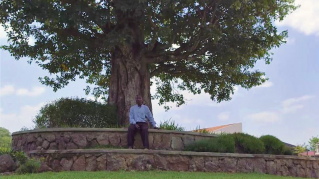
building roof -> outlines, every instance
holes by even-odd
[[[286,146],[291,148],[295,148],[297,146],[284,142],[283,142]]]
[[[309,151],[301,153],[298,155],[307,156],[315,156],[315,151]]]
[[[209,132],[210,133],[214,132],[215,131],[229,126],[234,125],[236,124],[228,124],[226,125],[217,126],[213,127],[207,128],[197,130],[193,130],[196,132],[205,130]]]

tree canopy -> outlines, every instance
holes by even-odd
[[[310,151],[315,151],[317,147],[317,146],[319,143],[319,137],[318,136],[316,137],[313,136],[313,137],[309,139],[309,147]]]
[[[210,94],[212,100],[221,101],[231,99],[235,84],[247,89],[265,82],[264,73],[257,70],[251,70],[258,60],[264,60],[268,65],[271,61],[271,49],[284,43],[287,36],[287,31],[279,32],[273,22],[281,20],[296,8],[293,0],[168,0],[36,0],[1,0],[0,5],[0,22],[8,31],[8,37],[10,44],[1,47],[7,50],[17,59],[24,57],[29,57],[31,62],[36,63],[52,75],[39,78],[43,84],[53,87],[55,91],[65,86],[77,77],[86,79],[88,83],[98,85],[92,92],[96,95],[106,95],[111,85],[110,80],[112,65],[112,59],[119,50],[123,56],[123,62],[129,66],[132,62],[131,57],[141,59],[145,63],[150,74],[150,78],[154,78],[157,91],[152,97],[159,99],[161,105],[171,101],[181,105],[185,102],[182,94],[177,93],[175,89],[186,90],[194,94],[199,94],[203,91]],[[36,39],[34,44],[27,43],[31,38]],[[138,64],[133,66],[139,68]],[[87,92],[91,91],[87,87]]]

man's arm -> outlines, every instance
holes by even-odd
[[[146,116],[149,120],[153,127],[156,127],[156,122],[155,122],[152,114],[149,108],[147,107],[149,106],[146,106],[147,110],[146,108]]]
[[[134,117],[133,113],[134,115],[133,108],[132,106],[130,109],[129,118],[129,120],[130,124],[134,124],[135,126],[136,122],[134,118]]]

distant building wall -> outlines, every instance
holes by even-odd
[[[316,151],[315,155],[319,155],[319,143],[315,146],[318,146],[316,147]]]
[[[233,124],[220,129],[218,129],[211,133],[219,134],[222,133],[230,133],[228,134],[237,133],[242,133],[242,123],[235,123],[237,124]]]

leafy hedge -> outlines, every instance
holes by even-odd
[[[40,161],[39,161],[35,159],[27,159],[29,160],[25,160],[27,161],[19,167],[16,172],[19,174],[35,173],[37,173],[38,172],[41,165]]]
[[[234,136],[233,137],[235,141],[235,146],[237,153],[243,153],[256,154],[260,154],[264,153],[265,149],[265,147],[262,141],[259,139],[251,135],[243,133],[235,133],[230,135]]]
[[[103,104],[89,100],[76,98],[62,98],[52,102],[42,107],[39,113],[36,117],[34,121],[36,125],[36,128],[43,128],[66,127],[74,127],[95,128],[116,127],[118,126],[117,121],[116,109],[113,105]]]
[[[265,152],[266,154],[283,155],[288,155],[294,153],[290,150],[292,149],[287,148],[285,144],[277,138],[275,136],[269,135],[263,135],[265,136],[261,136],[260,139],[264,144],[265,148]]]
[[[233,137],[229,135],[222,135],[220,136],[215,138],[197,141],[193,143],[186,146],[185,149],[187,151],[206,152],[211,152],[230,153],[234,153],[235,151],[234,145],[235,143]]]
[[[185,151],[208,152],[233,153],[262,154],[286,155],[293,155],[293,151],[289,148],[281,141],[277,138],[273,136],[269,135],[261,136],[259,139],[251,135],[243,133],[235,133],[233,134],[222,134],[214,138],[205,140],[197,141],[186,146],[185,147]]]

